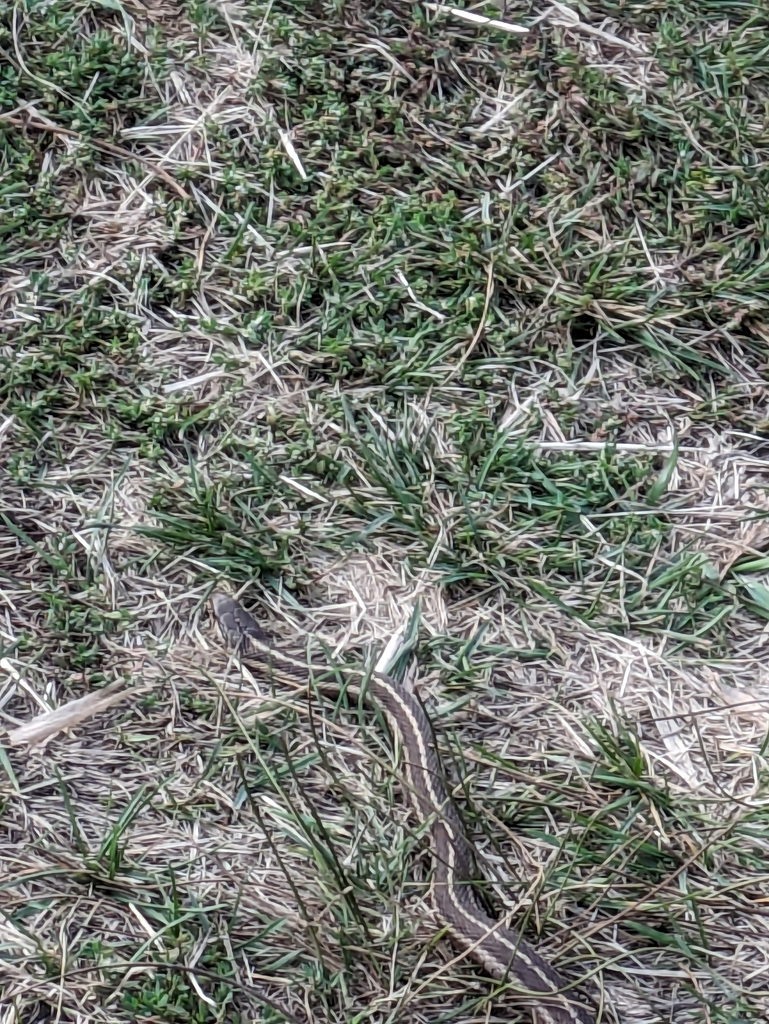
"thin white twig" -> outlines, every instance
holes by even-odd
[[[500,190],[503,195],[508,195],[521,185],[530,179],[546,167],[559,158],[560,154],[559,152],[548,157],[537,165],[531,170],[510,185],[502,185],[498,182],[500,186]]]
[[[446,315],[441,312],[430,307],[419,300],[402,271],[396,270],[396,276],[401,284],[407,292],[413,303],[422,311],[430,315],[441,322],[446,319]]]
[[[280,478],[284,483],[298,491],[304,495],[323,503],[328,503],[328,499],[322,495],[311,489],[294,478],[281,474]]]
[[[614,45],[641,55],[648,55],[648,51],[643,47],[603,30],[581,21],[578,14],[564,4],[558,2],[554,2],[551,9],[559,13],[560,17],[554,17],[548,11],[538,20],[544,20],[554,25],[563,27],[596,37]]]
[[[650,444],[603,441],[599,442],[578,440],[568,440],[564,441],[534,441],[533,445],[543,450],[564,451],[599,451],[609,448],[621,452],[668,453],[674,451],[674,445],[669,443]],[[696,447],[678,448],[680,453],[702,453],[707,452],[711,449]]]
[[[278,130],[281,141],[289,157],[303,180],[307,180],[307,175],[305,171],[296,148],[295,148],[288,132],[278,125]]]
[[[446,14],[471,23],[481,25],[509,33],[516,34],[527,34],[530,30],[526,27],[497,19],[490,18],[473,12],[443,4],[429,2],[424,4],[425,8],[440,14]]]

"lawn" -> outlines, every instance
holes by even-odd
[[[602,0],[573,7],[522,0],[492,4],[435,3],[390,0],[0,1],[0,1023],[513,1023],[531,1020],[513,984],[495,982],[451,944],[427,900],[431,858],[405,800],[392,742],[375,707],[348,694],[297,693],[229,658],[209,613],[214,589],[236,592],[282,647],[323,662],[371,665],[394,635],[401,635],[400,678],[422,697],[477,853],[486,895],[595,1004],[601,1024],[738,1024],[769,1019],[769,257],[769,7],[740,0]],[[108,688],[108,707],[31,745],[13,732],[36,716]]]

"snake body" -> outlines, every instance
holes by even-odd
[[[519,934],[487,915],[471,889],[473,859],[459,815],[448,797],[432,741],[431,727],[420,702],[387,675],[375,674],[370,678],[367,692],[374,697],[400,741],[406,789],[419,820],[428,823],[434,860],[432,895],[437,912],[459,946],[475,959],[491,976],[517,983],[531,1007],[537,1024],[595,1024],[595,1015],[572,997],[564,980]],[[309,685],[312,666],[277,649],[252,617],[236,600],[220,592],[213,596],[214,613],[225,641],[246,664],[252,664],[295,687]],[[351,682],[350,692],[360,692],[360,683]]]

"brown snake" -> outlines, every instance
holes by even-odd
[[[438,914],[459,946],[483,966],[492,977],[517,982],[539,1024],[595,1024],[595,1015],[572,996],[565,981],[519,934],[487,915],[467,884],[473,878],[471,853],[459,815],[448,797],[432,742],[432,730],[421,704],[392,678],[376,673],[370,677],[369,690],[382,709],[391,728],[400,738],[406,787],[420,822],[428,822],[434,859],[432,894]],[[279,651],[249,613],[235,599],[218,592],[212,598],[214,613],[224,639],[244,662],[268,670],[272,678],[308,687],[313,666]],[[360,692],[360,685],[350,684],[350,692]]]

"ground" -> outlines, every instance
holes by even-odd
[[[769,813],[767,809],[769,530],[768,292],[769,14],[766,7],[729,0],[603,0],[573,8],[521,0],[473,7],[498,23],[470,23],[452,2],[76,0],[70,4],[0,0],[0,1014],[1,1022],[512,1022],[529,1020],[524,1004],[451,946],[427,900],[430,855],[404,801],[393,742],[369,702],[292,691],[233,662],[208,610],[214,588],[238,593],[280,645],[322,661],[371,665],[394,635],[402,639],[396,671],[424,699],[492,900],[598,1007],[601,1022],[731,1024],[769,1016]],[[82,697],[94,701],[68,729],[31,720]]]

